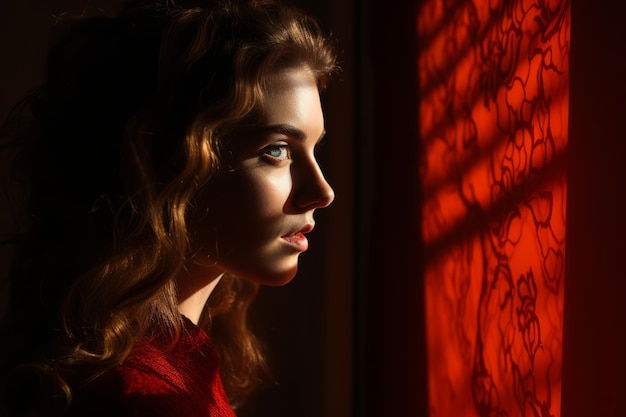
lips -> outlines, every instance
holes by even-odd
[[[314,224],[307,224],[296,233],[299,234],[304,234],[308,233],[313,230],[314,226]]]
[[[282,236],[283,240],[298,251],[303,252],[308,249],[308,241],[305,234],[313,230],[314,226],[313,224],[307,224],[299,230],[291,234],[286,235]]]

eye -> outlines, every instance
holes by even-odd
[[[262,152],[264,156],[274,161],[282,161],[291,159],[291,154],[289,145],[285,143],[278,143],[276,144],[272,144],[264,148]]]

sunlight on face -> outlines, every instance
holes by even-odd
[[[328,206],[334,199],[333,190],[326,181],[315,158],[315,147],[324,134],[324,119],[315,78],[305,66],[280,71],[268,81],[266,97],[262,105],[261,123],[239,138],[230,150],[234,155],[233,170],[219,175],[211,181],[201,198],[202,206],[198,208],[198,214],[192,221],[192,245],[195,255],[191,261],[196,265],[202,265],[214,272],[228,272],[264,285],[283,285],[296,275],[299,255],[309,247],[305,236],[314,226],[313,214],[316,209]]]

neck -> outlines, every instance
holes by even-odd
[[[177,283],[179,303],[178,306],[180,313],[197,325],[209,297],[216,286],[219,282],[223,273],[221,272],[208,271],[204,268],[200,267],[192,267],[186,271],[177,278]]]

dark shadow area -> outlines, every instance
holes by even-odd
[[[360,208],[359,240],[361,247],[357,272],[358,310],[357,331],[357,415],[370,417],[387,416],[405,417],[427,415],[423,309],[422,259],[420,241],[420,182],[417,170],[419,160],[417,55],[416,26],[417,2],[404,3],[400,6],[382,7],[376,2],[366,1],[360,32],[359,112],[358,139],[359,183],[357,203]]]
[[[623,29],[626,18],[626,9],[623,4],[590,2],[582,0],[572,0],[572,30],[569,171],[565,312],[563,388],[563,417],[626,416],[626,404],[623,400],[623,393],[626,388],[626,359],[624,353],[626,329],[626,305],[624,298],[626,287],[623,259],[626,252],[626,200],[623,195],[626,173],[624,166],[626,143],[623,124],[626,111],[626,33]]]

